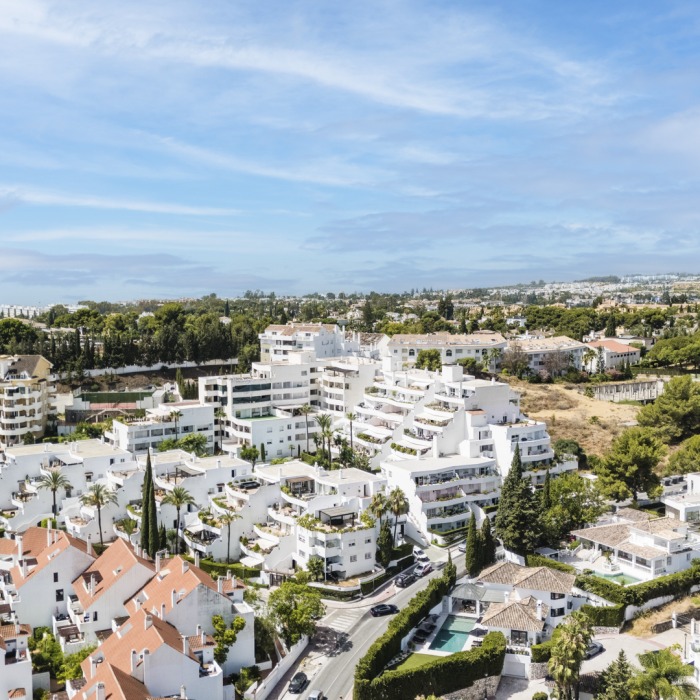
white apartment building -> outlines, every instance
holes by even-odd
[[[33,687],[31,653],[28,647],[28,642],[32,632],[30,625],[4,624],[0,626],[0,700],[11,700],[15,698],[31,698]]]
[[[43,435],[49,419],[54,413],[54,407],[56,387],[50,372],[52,367],[51,363],[40,355],[0,355],[0,447],[22,443],[26,436],[36,439]]]
[[[454,364],[461,359],[472,358],[480,362],[486,362],[491,366],[495,361],[492,356],[491,351],[502,352],[507,346],[506,341],[501,334],[490,331],[478,331],[472,334],[452,334],[445,332],[430,334],[398,334],[391,337],[387,346],[386,356],[390,357],[400,364],[394,365],[397,369],[406,366],[413,366],[420,351],[436,349],[440,352],[442,364]]]
[[[215,450],[215,418],[213,405],[191,401],[181,401],[173,403],[165,403],[153,408],[146,409],[146,418],[135,420],[114,419],[111,431],[105,432],[105,437],[108,442],[132,453],[144,453],[150,449],[156,452],[160,443],[169,439],[181,439],[190,435],[203,435],[206,439],[206,450],[211,453]]]
[[[665,493],[660,499],[665,507],[665,513],[667,517],[678,520],[682,522],[695,523],[700,521],[700,472],[685,474],[686,489],[681,492],[675,493]]]
[[[292,355],[299,351],[310,351],[316,359],[322,359],[341,356],[360,349],[357,341],[347,337],[335,324],[311,324],[291,323],[286,325],[270,325],[259,336],[261,347],[261,362],[284,362]]]
[[[378,362],[361,358],[344,358],[337,360],[330,360],[320,371],[320,376],[318,382],[321,394],[321,409],[337,417],[344,417],[346,413],[351,412],[356,404],[360,403],[366,387],[372,384],[380,366]]]
[[[509,349],[524,353],[527,357],[529,369],[534,373],[546,370],[550,365],[556,368],[557,373],[564,371],[569,365],[579,370],[583,369],[583,357],[588,348],[585,344],[565,336],[547,337],[533,337],[526,335],[509,341],[508,345]]]
[[[614,339],[603,339],[601,340],[588,343],[587,346],[595,352],[595,356],[585,362],[584,368],[590,372],[598,372],[601,358],[602,360],[602,370],[622,368],[627,364],[633,365],[638,363],[641,357],[641,349],[619,342]]]

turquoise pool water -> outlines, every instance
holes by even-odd
[[[430,649],[448,652],[457,652],[462,651],[467,641],[470,632],[476,624],[476,620],[467,618],[454,616],[448,616],[445,622],[430,645]]]
[[[610,580],[624,586],[638,583],[642,580],[622,573],[612,574],[603,574],[599,573],[595,576],[609,580]]]

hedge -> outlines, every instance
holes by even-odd
[[[364,679],[355,681],[354,692],[354,700],[404,700],[415,697],[417,692],[439,696],[457,691],[470,686],[478,680],[490,676],[501,675],[506,649],[506,640],[502,633],[493,631],[485,636],[481,646],[465,652],[458,652],[446,657],[436,657],[436,660],[413,669],[389,671],[371,681]]]
[[[247,567],[239,563],[226,564],[225,562],[216,562],[212,560],[200,558],[199,568],[210,574],[214,578],[227,575],[227,571],[230,570],[234,576],[244,579],[260,576],[260,570],[256,568]],[[181,555],[182,557],[193,564],[194,558],[189,556]]]
[[[563,562],[561,562],[539,555],[531,554],[526,556],[526,565],[532,567],[542,567],[542,566],[566,573],[576,573],[576,568]]]
[[[548,641],[531,646],[531,657],[532,663],[543,663],[549,661],[553,644],[553,640],[548,640]]]
[[[628,604],[626,590],[626,588],[608,580],[595,576],[583,574],[576,577],[575,586],[583,590],[599,596],[611,602],[621,604]]]
[[[599,607],[586,604],[581,607],[581,612],[587,616],[592,626],[599,627],[620,627],[624,621],[625,617],[625,611],[626,607],[623,603],[608,607]]]
[[[387,631],[372,644],[365,655],[357,664],[355,672],[355,698],[366,697],[362,695],[358,689],[370,683],[379,676],[389,663],[401,650],[401,642],[417,624],[419,624],[453,587],[456,580],[456,567],[449,563],[445,568],[441,577],[433,578],[426,588],[419,592],[411,599],[410,603],[393,618],[389,624]]]

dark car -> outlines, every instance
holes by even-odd
[[[409,574],[401,574],[396,578],[395,582],[397,587],[401,587],[402,588],[410,586],[416,579],[415,575]]]
[[[302,672],[298,672],[300,673],[295,674],[290,683],[288,690],[291,693],[297,694],[301,692],[307,684],[308,680],[307,676]]]
[[[591,641],[588,646],[585,653],[585,658],[589,659],[595,656],[604,651],[603,645],[595,641]]]
[[[370,609],[370,612],[373,617],[395,614],[399,612],[398,606],[386,604],[381,604],[375,606]]]

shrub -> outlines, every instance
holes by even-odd
[[[526,565],[532,567],[539,567],[544,566],[559,571],[567,573],[576,573],[576,568],[563,562],[560,562],[543,556],[531,554],[526,556]]]
[[[594,594],[614,603],[627,603],[626,589],[618,584],[596,576],[586,575],[578,575],[575,581],[575,586],[583,590]]]
[[[597,627],[620,627],[624,621],[626,605],[622,604],[618,604],[610,607],[598,607],[586,604],[581,607],[581,611],[587,616],[592,626]]]
[[[543,663],[549,661],[553,644],[553,639],[531,647],[531,659],[533,663]]]
[[[549,700],[549,697],[547,693],[542,691],[538,691],[533,695],[532,700]]]

